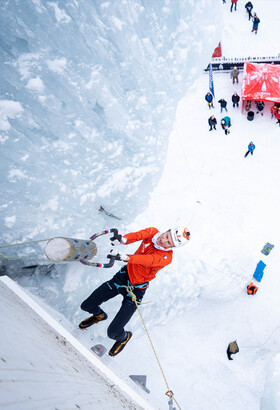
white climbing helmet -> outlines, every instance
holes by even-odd
[[[190,233],[188,229],[184,227],[174,227],[176,228],[171,228],[170,231],[172,238],[175,247],[180,247],[186,244],[188,239],[189,241],[190,239]]]

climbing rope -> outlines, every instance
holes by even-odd
[[[51,262],[47,259],[33,258],[15,257],[8,257],[1,253],[0,254],[0,258],[7,260],[17,260],[32,261],[36,261]],[[9,248],[23,245],[27,245],[36,243],[49,241],[51,238],[47,239],[46,239],[31,241],[25,242],[6,245],[4,245],[0,246],[0,250],[2,248]],[[61,262],[59,261],[51,261],[54,262]]]
[[[175,402],[180,410],[181,410],[181,408],[176,400],[172,391],[169,387],[166,377],[158,357],[153,344],[141,312],[139,306],[141,303],[138,302],[136,296],[133,292],[133,288],[131,285],[127,285],[129,286],[126,286],[127,291],[131,297],[136,306],[142,321],[145,330],[149,339],[153,352],[155,356],[161,372],[167,388],[167,392],[165,393],[169,398],[169,402],[167,402],[171,405],[173,400],[173,398]]]
[[[199,198],[197,186],[195,182],[195,180],[191,171],[191,170],[188,159],[181,140],[180,135],[175,126],[174,129],[177,139],[179,145],[180,151],[183,155],[190,178],[193,186],[193,188],[196,198]],[[194,211],[193,211],[191,216],[188,222],[188,226],[190,225],[195,216],[198,209],[198,205],[199,205],[202,203],[198,200],[196,200],[194,207]]]
[[[179,143],[181,153],[182,153],[185,160],[188,172],[190,176],[190,178],[192,182],[195,194],[197,198],[199,197],[198,194],[197,186],[196,185],[195,180],[192,173],[189,164],[189,160],[188,162],[187,156],[184,149],[183,145],[181,141],[180,135],[175,126],[174,128],[175,134],[177,135],[177,139]]]
[[[267,343],[273,335],[279,328],[280,330],[280,325],[275,328],[274,329],[262,344],[255,346],[241,346],[239,347],[246,348],[260,348],[266,345]]]
[[[234,280],[239,283],[243,283],[243,279],[239,277],[240,275],[236,272],[232,272],[234,273],[238,276],[236,277],[235,277],[230,274],[220,270],[215,267],[212,266],[201,259],[195,255],[193,255],[195,259],[199,260],[201,263],[207,266],[224,276],[226,276]],[[245,278],[244,281],[245,283]],[[246,282],[248,281],[247,279]]]

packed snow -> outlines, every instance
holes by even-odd
[[[191,14],[181,5],[185,2],[165,1],[162,8],[155,2],[123,1],[118,11],[115,2],[99,2],[97,16],[77,4],[28,2],[30,10],[43,24],[39,32],[34,31],[39,46],[28,49],[22,38],[19,43],[22,52],[12,56],[9,64],[16,86],[13,90],[6,71],[2,69],[9,98],[19,104],[6,107],[7,95],[1,100],[4,108],[0,115],[1,135],[1,169],[8,182],[1,181],[3,188],[1,237],[4,244],[52,236],[87,237],[106,228],[115,227],[123,234],[153,225],[162,231],[178,224],[186,225],[191,233],[191,240],[187,247],[175,250],[172,264],[159,272],[145,296],[141,311],[168,384],[182,409],[272,410],[280,408],[280,358],[279,249],[280,204],[279,177],[280,128],[270,114],[271,103],[266,103],[263,117],[252,105],[256,118],[249,122],[242,108],[232,108],[231,97],[235,90],[241,96],[242,72],[238,84],[232,84],[229,73],[214,73],[215,108],[209,110],[204,97],[208,89],[208,74],[202,73],[220,39],[225,57],[278,56],[280,3],[272,0],[252,0],[260,21],[258,35],[253,34],[244,7],[246,0],[238,0],[237,11],[230,12],[230,0],[204,1],[187,3]],[[8,273],[23,286],[56,310],[58,316],[80,341],[89,347],[99,342],[108,349],[114,343],[106,337],[106,330],[120,304],[121,298],[115,298],[102,306],[110,318],[82,333],[74,328],[85,316],[78,306],[95,288],[114,274],[119,266],[106,270],[73,264],[24,269],[19,261],[10,265]],[[120,375],[147,374],[148,400],[157,409],[167,408],[166,384],[137,311],[127,327],[134,335],[123,352],[114,359],[105,356],[100,360]],[[63,36],[78,34],[72,20],[78,17],[86,44],[99,42],[97,58],[89,64],[92,53],[79,41],[65,48],[62,37],[46,39],[41,31],[51,22],[63,27]],[[247,295],[246,288],[260,259],[267,265],[256,296]],[[217,100],[226,98],[232,125],[226,136],[220,125],[222,115]],[[105,236],[96,240],[98,262],[104,262],[110,246],[109,238]],[[18,250],[19,256],[34,257],[44,249],[42,244]],[[226,354],[227,345],[236,339],[240,349],[230,362]],[[110,212],[122,218],[120,222],[97,211],[101,203]],[[217,129],[210,132],[207,121],[213,113],[218,120]],[[260,252],[267,241],[275,245],[268,257]],[[256,146],[253,156],[243,157],[251,140]],[[83,57],[80,63],[71,58],[71,53]],[[132,253],[136,245],[119,249]],[[90,29],[88,19],[99,18]],[[63,89],[59,76],[68,81]],[[45,60],[50,71],[41,68]],[[20,76],[22,84],[16,82],[16,75]],[[32,79],[33,88],[26,88]],[[131,43],[124,40],[130,34]],[[141,73],[138,83],[134,80]]]

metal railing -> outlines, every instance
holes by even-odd
[[[226,72],[232,70],[235,65],[240,71],[243,71],[245,61],[246,62],[258,63],[275,64],[280,64],[280,52],[277,56],[273,56],[259,57],[255,56],[251,57],[234,57],[230,58],[222,57],[216,57],[211,59],[212,66],[212,70],[216,72]],[[204,68],[205,73],[209,71],[209,64],[205,70]]]

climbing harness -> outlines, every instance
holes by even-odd
[[[150,336],[144,320],[142,314],[140,310],[139,305],[144,303],[142,303],[137,301],[136,295],[133,292],[133,288],[131,287],[135,285],[129,285],[126,287],[128,293],[131,297],[133,302],[135,303],[143,324],[144,328],[146,332],[152,348],[153,352],[155,356],[161,372],[167,388],[168,389],[166,393],[164,393],[168,396],[169,400],[168,402],[170,410],[173,410],[173,399],[177,405],[179,410],[181,410],[181,408],[178,403],[174,397],[174,393],[172,391],[169,387],[167,380],[160,362],[156,352]]]
[[[144,289],[148,289],[149,285],[149,282],[146,282],[142,284],[138,284],[134,285],[128,280],[127,281],[127,285],[120,285],[114,282],[114,284],[117,289],[122,288],[129,289],[131,292],[132,293],[128,292],[126,296],[132,297],[130,296],[132,295],[136,298],[135,293],[134,295],[133,291],[135,288]],[[123,267],[127,265],[124,265],[120,270],[121,273],[124,273],[123,268]],[[146,304],[151,302],[147,302],[143,304]],[[141,302],[138,302],[136,303],[141,304]],[[134,302],[134,298],[132,301]]]

